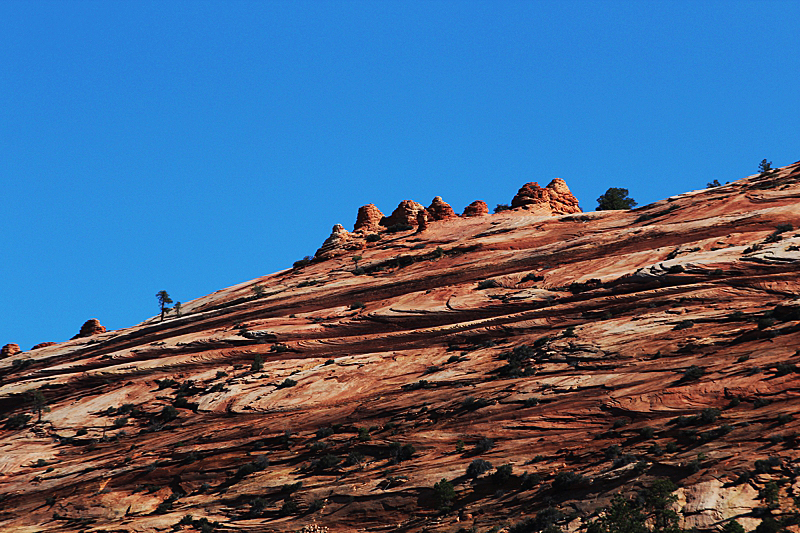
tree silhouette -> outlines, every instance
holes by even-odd
[[[637,202],[628,196],[628,189],[622,188],[617,188],[611,187],[604,194],[597,199],[598,205],[597,210],[626,210],[631,209],[637,205]]]
[[[771,163],[772,162],[768,162],[766,158],[764,159],[763,159],[759,165],[759,172],[762,174],[766,173],[772,170]]]
[[[37,423],[41,422],[43,412],[48,412],[51,410],[46,406],[47,402],[46,398],[41,391],[35,389],[30,395],[30,399],[32,406],[33,411],[38,414],[38,418]]]
[[[174,309],[176,313],[176,316],[179,317],[181,316],[182,306],[181,302],[180,301],[176,301],[174,305]]]
[[[174,302],[172,300],[166,290],[160,290],[156,295],[158,301],[160,306],[160,320],[163,321],[165,313],[170,309],[166,306]]]

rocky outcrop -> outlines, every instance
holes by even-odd
[[[34,345],[31,350],[34,350],[45,347],[52,346],[57,344],[59,343],[53,342],[45,342]]]
[[[417,212],[417,233],[424,231],[428,226],[429,214],[424,210]]]
[[[0,358],[6,358],[21,352],[20,346],[14,343],[10,343],[3,346],[0,350]]]
[[[315,259],[325,260],[356,250],[360,250],[365,248],[366,244],[362,237],[362,234],[349,233],[340,223],[333,226],[331,235],[326,239],[321,247],[315,252]]]
[[[526,183],[512,199],[511,208],[519,208],[536,213],[558,215],[582,212],[578,201],[570,191],[563,179],[555,178],[544,189],[535,182]]]
[[[425,206],[411,200],[403,200],[389,217],[384,217],[379,224],[387,228],[399,224],[415,226],[418,224],[417,219],[417,215],[419,211],[425,211]]]
[[[432,220],[437,221],[452,219],[458,217],[450,205],[444,201],[440,196],[436,196],[433,200],[430,206],[426,208],[426,209]]]
[[[356,222],[354,226],[354,232],[376,232],[381,230],[380,222],[384,218],[384,214],[373,204],[368,204],[359,208]]]
[[[100,324],[99,320],[93,318],[86,321],[82,326],[78,334],[77,334],[71,339],[83,338],[88,337],[106,332],[106,328]]]
[[[487,205],[484,201],[476,200],[465,207],[462,217],[469,217],[484,216],[489,214],[489,210]]]

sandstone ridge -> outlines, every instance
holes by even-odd
[[[357,232],[336,225],[327,244],[334,254],[185,302],[181,315],[154,316],[137,325],[25,351],[8,348],[0,362],[0,531],[255,532],[484,532],[531,520],[513,531],[532,531],[549,516],[548,532],[584,533],[615,494],[631,495],[665,477],[677,485],[675,509],[682,527],[712,533],[734,518],[749,532],[772,520],[797,533],[800,412],[800,163],[719,186],[685,193],[632,210],[546,215],[571,208],[561,187],[522,187],[516,209],[489,215],[479,203],[464,216],[439,220],[414,204],[406,205],[426,227],[388,231],[375,225],[379,210],[366,209]],[[444,509],[434,488],[444,478],[454,489]],[[31,400],[38,389],[50,412],[40,411]]]

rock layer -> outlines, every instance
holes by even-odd
[[[79,333],[74,336],[73,339],[88,337],[100,334],[106,332],[106,328],[102,326],[98,319],[93,318],[86,321],[81,327]]]

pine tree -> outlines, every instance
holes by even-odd
[[[170,309],[166,306],[174,302],[172,300],[166,290],[160,290],[156,295],[158,301],[160,306],[160,320],[163,321],[165,313]]]

